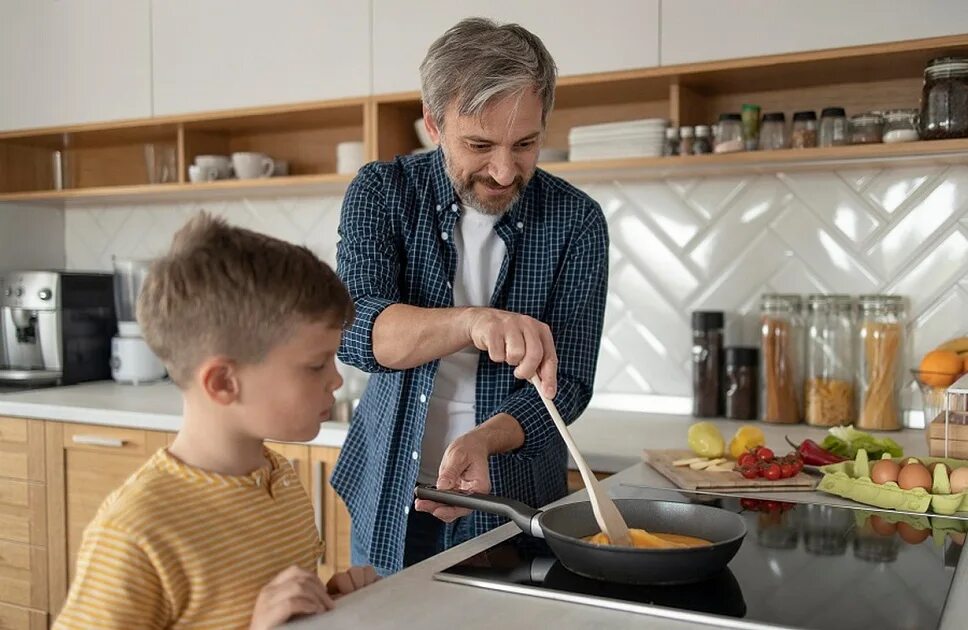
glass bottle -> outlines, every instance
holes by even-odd
[[[714,152],[717,153],[725,153],[743,151],[745,148],[743,136],[743,126],[741,115],[736,113],[725,113],[720,115],[719,120],[719,131],[717,135]]]
[[[785,120],[785,115],[781,112],[763,114],[762,122],[759,133],[759,150],[774,150],[786,148],[787,144]]]
[[[856,426],[861,429],[886,430],[900,429],[902,425],[898,401],[904,352],[904,302],[900,296],[884,295],[867,295],[860,297],[860,315],[858,329],[857,363],[858,367],[857,381],[859,390]]]
[[[922,90],[920,123],[921,127],[921,139],[939,139],[968,137],[968,57],[944,57],[932,60],[924,70],[924,82]]]
[[[760,410],[763,421],[779,423],[797,423],[801,421],[802,370],[803,326],[801,314],[801,299],[798,295],[763,294],[761,305],[761,320],[760,377],[761,387]]]
[[[694,131],[692,126],[684,126],[680,128],[680,147],[679,145],[680,155],[691,155],[693,150],[694,136]]]
[[[693,339],[692,354],[693,364],[692,368],[693,380],[693,416],[698,417],[718,417],[723,415],[723,391],[722,384],[723,362],[723,338],[724,314],[720,311],[694,311],[692,315],[692,333]]]
[[[665,135],[665,141],[663,155],[668,156],[676,156],[680,153],[679,149],[680,145],[679,133],[679,129],[675,126],[666,128]]]
[[[711,153],[713,149],[711,136],[709,127],[705,125],[700,125],[695,127],[695,138],[692,149],[694,155],[706,154]]]
[[[728,347],[725,351],[725,417],[740,420],[754,420],[758,418],[758,400],[759,396],[758,373],[759,353],[756,347]]]
[[[853,350],[855,339],[852,298],[844,295],[811,295],[808,299],[806,378],[804,393],[805,421],[812,426],[834,426],[852,424],[855,412]]]
[[[821,119],[819,127],[819,147],[843,146],[849,144],[849,130],[844,108],[840,107],[829,107],[822,110]]]
[[[817,123],[816,116],[814,111],[803,111],[794,113],[791,135],[791,148],[812,148],[817,146]]]

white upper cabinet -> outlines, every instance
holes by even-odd
[[[154,114],[161,115],[368,95],[370,91],[370,8],[368,2],[351,0],[287,0],[283,2],[264,0],[154,0],[152,7],[152,29],[154,96]]]
[[[149,34],[149,0],[101,0],[97,2],[54,0],[0,0],[0,129],[6,130],[145,117],[151,116],[151,68]]]
[[[475,16],[492,18],[500,22],[516,22],[538,35],[554,57],[561,76],[658,65],[659,0],[608,0],[591,3],[586,0],[493,0],[487,3],[468,0],[408,0],[373,0],[373,90],[378,93],[419,90],[419,66],[432,42],[463,18]]]
[[[831,48],[956,34],[968,32],[968,0],[816,0],[805,2],[797,0],[663,0],[661,14],[661,64],[667,65]]]

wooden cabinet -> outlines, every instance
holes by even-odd
[[[47,630],[48,626],[48,618],[46,613],[17,606],[0,603],[0,630]]]
[[[145,117],[151,115],[151,71],[149,17],[149,0],[102,0],[98,2],[63,2],[56,0],[32,0],[28,2],[4,2],[0,22],[0,87],[4,96],[0,101],[0,129],[17,129]]]
[[[340,452],[340,448],[330,447],[310,447],[310,456],[312,476],[311,481],[311,494],[317,525],[326,548],[320,564],[319,574],[324,581],[329,579],[334,573],[347,570],[351,566],[350,549],[350,517],[346,507],[330,484],[331,475]]]

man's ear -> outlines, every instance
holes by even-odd
[[[201,390],[208,399],[215,403],[227,406],[237,401],[241,393],[241,387],[238,372],[238,366],[236,362],[224,356],[216,356],[208,359],[201,364],[196,372],[196,377]]]
[[[429,108],[425,105],[423,105],[423,118],[425,127],[434,143],[440,145],[440,130],[434,120]]]

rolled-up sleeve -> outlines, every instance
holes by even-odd
[[[601,210],[596,207],[589,216],[580,234],[569,250],[551,299],[545,322],[551,328],[559,361],[557,393],[554,402],[564,421],[569,425],[585,410],[591,398],[602,333],[607,291],[609,242],[606,222]],[[523,428],[525,443],[513,454],[525,458],[531,458],[539,454],[558,433],[534,387],[524,383],[504,400],[497,410],[515,418]]]
[[[338,356],[341,361],[367,372],[390,372],[395,371],[379,364],[374,355],[372,334],[375,320],[389,306],[400,301],[399,276],[400,262],[391,221],[386,205],[386,187],[377,162],[364,167],[351,184],[343,201],[338,232],[337,257],[337,273],[346,286],[355,306],[356,315],[352,324],[344,333]]]

